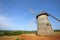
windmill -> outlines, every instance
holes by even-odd
[[[44,36],[53,36],[54,34],[54,32],[50,23],[48,17],[49,16],[53,17],[55,19],[60,22],[60,20],[50,14],[49,14],[46,12],[43,11],[39,14],[37,16],[33,10],[29,10],[36,16],[37,24],[37,35]]]

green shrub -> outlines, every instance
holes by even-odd
[[[16,40],[23,40],[25,39],[21,39],[17,38]]]
[[[4,32],[0,32],[0,36],[4,36],[5,35]]]
[[[25,34],[36,33],[36,31],[6,31],[8,30],[4,31],[0,30],[0,36],[7,36],[5,35],[10,36],[12,36],[15,35],[13,36],[18,35]]]
[[[20,40],[18,37],[16,40]]]

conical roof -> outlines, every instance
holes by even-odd
[[[48,12],[42,11],[41,13],[36,16],[36,18],[37,18],[42,15],[47,15],[48,16],[50,15],[46,13]]]

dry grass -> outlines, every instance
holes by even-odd
[[[16,40],[17,36],[0,36],[0,40]]]

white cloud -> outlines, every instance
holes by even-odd
[[[11,26],[11,25],[8,20],[9,19],[4,16],[0,16],[0,27],[7,27]]]

